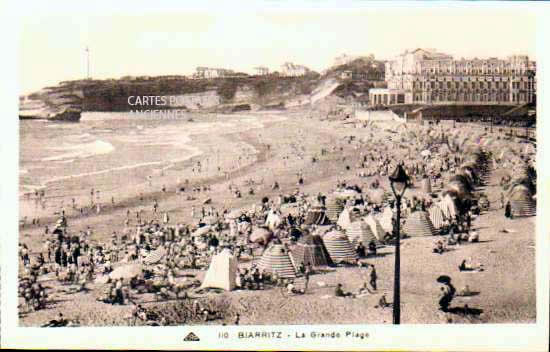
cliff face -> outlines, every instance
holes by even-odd
[[[86,80],[62,82],[59,86],[45,89],[30,96],[33,100],[40,100],[49,105],[79,105],[83,111],[126,111],[138,109],[157,109],[182,108],[190,110],[205,109],[210,109],[218,106],[246,104],[264,106],[282,103],[299,95],[311,93],[319,82],[319,75],[311,75],[304,77],[280,77],[276,76],[223,78],[208,80],[194,80],[183,77],[169,78],[160,77],[144,78],[127,78],[116,80]],[[167,101],[159,105],[149,104],[144,104],[140,106],[133,104],[137,96],[159,96],[166,97]],[[169,98],[176,100],[170,104]]]
[[[21,103],[21,110],[38,109],[57,111],[67,108],[80,109],[84,111],[120,111],[162,109],[206,110],[211,111],[231,111],[235,108],[242,109],[248,108],[257,109],[278,107],[282,108],[316,103],[316,97],[329,95],[350,96],[350,92],[365,93],[369,87],[345,86],[338,77],[320,77],[316,72],[302,77],[281,77],[276,75],[221,78],[208,80],[204,79],[196,80],[180,76],[158,77],[144,77],[140,78],[126,77],[116,80],[82,80],[61,82],[58,86],[46,88],[23,99]],[[164,97],[164,101],[157,103],[150,101],[137,101],[144,97]]]
[[[61,85],[54,87],[47,87],[38,92],[26,96],[20,97],[19,113],[20,119],[47,119],[56,120],[79,121],[84,96],[82,91],[71,87],[65,87]]]

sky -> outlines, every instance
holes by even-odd
[[[175,9],[162,1],[163,6],[152,8],[146,6],[110,7],[110,13],[100,6],[81,8],[70,5],[56,8],[32,1],[23,9],[18,9],[19,37],[18,60],[19,87],[21,93],[28,93],[61,81],[86,77],[86,46],[90,51],[90,75],[96,79],[117,78],[127,75],[191,74],[197,66],[221,67],[253,74],[253,68],[260,65],[269,67],[273,71],[278,70],[283,63],[289,61],[320,71],[329,67],[336,56],[343,54],[354,55],[374,54],[378,59],[389,59],[405,50],[419,47],[432,48],[460,57],[503,57],[513,54],[527,54],[535,58],[536,20],[534,12],[521,7],[508,6],[504,8],[463,6],[459,5],[433,7],[373,5],[349,3],[350,7],[321,6],[285,7],[275,2],[251,3],[255,6],[239,7],[207,5]]]

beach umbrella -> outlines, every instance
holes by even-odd
[[[448,284],[451,282],[451,278],[449,276],[445,275],[441,275],[435,280],[439,283]]]
[[[138,263],[134,263],[132,264],[128,264],[117,268],[112,272],[108,275],[112,279],[117,279],[121,278],[123,279],[127,279],[135,277],[141,274],[143,269],[142,265]]]
[[[273,233],[268,229],[263,227],[258,227],[254,229],[250,235],[250,242],[256,243],[260,242],[267,243],[273,237]]]
[[[148,265],[157,263],[164,257],[166,253],[166,250],[162,245],[155,250],[150,253],[147,257],[143,259],[143,263]]]
[[[210,225],[206,225],[201,227],[200,227],[196,229],[193,233],[194,236],[201,236],[208,233],[212,228]]]

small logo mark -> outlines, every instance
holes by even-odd
[[[184,339],[184,341],[200,341],[200,340],[197,335],[192,332],[190,332]]]

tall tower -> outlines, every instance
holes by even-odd
[[[86,51],[87,65],[87,79],[90,79],[90,62],[89,58],[90,59],[89,49],[87,46],[85,50]]]

